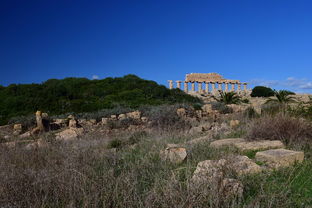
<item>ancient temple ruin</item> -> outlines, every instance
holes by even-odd
[[[186,74],[186,76],[185,81],[179,81],[181,80],[176,81],[176,88],[182,89],[182,83],[184,84],[183,89],[186,93],[190,92],[207,93],[214,93],[220,91],[226,91],[224,92],[234,91],[239,93],[242,92],[247,92],[247,83],[245,82],[241,82],[238,80],[234,80],[224,79],[220,74],[216,73],[192,73],[190,74]],[[172,89],[174,88],[174,84],[173,80],[168,80],[169,84],[169,88]],[[189,83],[191,83],[191,90],[189,90]],[[197,91],[196,88],[196,84],[197,86]],[[243,88],[242,90],[242,86],[243,84]],[[203,87],[204,84],[204,89]]]

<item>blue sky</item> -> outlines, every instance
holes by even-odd
[[[236,0],[207,0],[203,1],[163,0],[94,1],[64,0],[58,1],[2,0],[0,4],[0,85],[7,85],[13,83],[39,83],[50,78],[78,77],[99,78],[123,76],[129,73],[167,85],[167,79],[183,80],[186,73],[197,72],[201,73],[218,72],[226,78],[250,82],[254,85],[266,85],[278,89],[286,88],[298,92],[312,92],[312,1],[306,0]]]

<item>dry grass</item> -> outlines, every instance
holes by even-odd
[[[302,164],[270,173],[259,174],[240,178],[244,185],[244,195],[240,198],[225,199],[221,193],[215,192],[216,187],[207,185],[208,186],[192,187],[190,181],[197,164],[201,161],[211,159],[219,159],[238,153],[231,149],[217,150],[211,149],[208,142],[187,146],[188,154],[187,160],[181,164],[171,164],[160,159],[159,152],[169,143],[183,143],[194,138],[186,134],[181,127],[180,120],[172,120],[162,115],[171,115],[172,110],[158,112],[159,108],[155,112],[151,112],[154,129],[153,134],[142,132],[118,138],[122,144],[116,149],[107,149],[107,141],[90,134],[80,140],[66,143],[53,142],[50,138],[50,145],[44,148],[30,150],[26,150],[20,147],[10,148],[0,147],[0,207],[115,207],[126,208],[136,207],[178,207],[211,207],[215,208],[240,207],[307,207],[312,205],[311,195],[312,191],[312,164],[309,158]],[[274,117],[267,116],[260,118],[256,118],[251,122],[248,134],[249,138],[261,138],[280,139],[289,142],[302,141],[309,138],[311,131],[310,124],[301,119],[293,118],[286,115],[278,115]],[[229,176],[236,178],[235,174]],[[160,119],[158,124],[156,119]],[[170,127],[162,128],[166,125]]]
[[[283,141],[287,145],[301,144],[303,145],[307,144],[311,144],[312,140],[312,125],[307,121],[301,118],[292,117],[284,113],[280,113],[276,115],[266,115],[260,118],[252,120],[248,128],[246,138],[251,140],[264,139],[275,140],[279,140]]]

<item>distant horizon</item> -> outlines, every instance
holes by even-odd
[[[41,84],[47,81],[47,80],[54,79],[60,80],[68,78],[84,78],[90,80],[102,80],[108,78],[117,78],[122,77],[128,75],[136,75],[134,74],[126,74],[122,76],[111,76],[100,78],[99,77],[93,78],[95,77],[90,78],[86,77],[72,77],[54,78],[50,78],[39,82],[21,83],[12,83],[5,85],[0,85],[6,87],[13,84],[19,85],[30,84]],[[262,86],[270,88],[274,90],[288,90],[293,91],[287,88],[277,89],[268,85],[255,85],[252,83],[248,83],[247,81],[248,85],[248,89],[251,89],[255,87],[256,86]],[[146,80],[153,81],[154,81],[160,85],[164,85],[165,87],[169,88],[168,80],[164,83],[160,83],[154,80],[150,79],[146,79],[142,77],[138,76],[139,77]],[[295,92],[297,94],[312,94],[312,93],[308,92],[302,92],[292,91]],[[172,80],[174,81],[174,88],[176,88],[176,84],[175,81],[178,81],[176,80]],[[208,72],[211,73],[218,73],[216,72]],[[179,79],[182,81],[184,81],[184,79]],[[243,83],[245,81],[239,80]],[[195,73],[197,72],[193,72],[191,73]],[[183,86],[182,89],[183,91]]]
[[[243,0],[238,2],[228,0],[212,1],[195,0],[191,2],[178,0],[140,1],[133,2],[121,0],[111,1],[38,1],[4,0],[0,9],[0,24],[2,33],[0,33],[0,85],[40,83],[52,78],[61,79],[68,77],[83,77],[89,79],[111,77],[119,77],[129,74],[134,74],[144,79],[155,81],[168,87],[167,80],[183,80],[187,73],[205,73],[216,72],[227,78],[249,83],[250,88],[258,85],[270,87],[274,89],[285,89],[300,93],[312,93],[312,2],[307,0],[297,1],[293,0],[275,1],[266,0],[260,1]]]

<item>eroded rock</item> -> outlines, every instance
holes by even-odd
[[[236,148],[237,148],[241,151],[265,150],[268,149],[284,148],[286,146],[279,140],[262,140],[258,141],[245,141],[237,143],[234,144]]]

